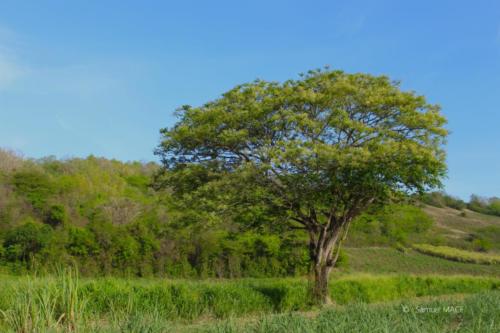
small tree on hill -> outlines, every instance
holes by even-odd
[[[199,107],[184,106],[179,111],[180,120],[171,128],[161,130],[162,141],[156,152],[162,159],[164,171],[160,186],[168,187],[178,194],[196,198],[196,204],[206,209],[233,214],[238,219],[249,222],[257,220],[287,228],[306,230],[309,236],[309,251],[314,277],[314,298],[319,303],[329,302],[328,277],[339,257],[341,244],[346,237],[351,221],[372,205],[385,203],[399,195],[423,191],[440,186],[440,180],[446,173],[445,154],[442,148],[447,132],[444,128],[445,120],[436,105],[428,104],[423,96],[401,91],[398,84],[383,76],[316,70],[304,75],[298,80],[290,80],[283,83],[257,81],[235,87],[216,100]]]

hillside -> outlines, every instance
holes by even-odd
[[[35,270],[53,270],[60,265],[76,263],[84,275],[158,276],[179,277],[260,277],[305,275],[308,267],[307,238],[305,234],[296,231],[261,229],[256,230],[246,229],[237,221],[233,221],[223,216],[215,216],[165,191],[156,191],[150,186],[158,166],[153,163],[123,162],[90,156],[85,159],[58,160],[51,158],[28,160],[6,151],[0,151],[0,266],[3,271],[20,273]],[[445,245],[466,250],[497,254],[500,250],[500,218],[471,211],[429,206],[395,205],[364,215],[354,223],[337,271],[342,272],[477,274],[500,275],[498,264],[489,266],[455,262],[422,254],[410,249],[413,244]]]
[[[443,238],[444,242],[451,245],[465,248],[476,239],[486,239],[492,250],[500,251],[500,217],[478,213],[467,209],[461,211],[447,207],[445,208],[439,208],[431,206],[427,206],[423,209],[428,215],[432,217],[435,223],[431,230],[433,234],[437,235]]]

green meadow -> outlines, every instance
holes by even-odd
[[[409,323],[408,330],[423,321],[425,327],[443,328],[455,321],[454,316],[463,315],[484,304],[488,306],[481,311],[492,312],[499,302],[500,277],[476,277],[464,275],[409,275],[355,274],[339,276],[331,280],[330,292],[334,305],[320,309],[309,302],[309,281],[304,278],[241,279],[235,280],[165,280],[161,279],[79,278],[74,270],[66,270],[55,276],[38,277],[28,276],[22,277],[2,276],[0,295],[0,327],[2,332],[60,332],[71,331],[94,332],[150,332],[201,331],[234,332],[239,331],[258,332],[273,331],[278,332],[327,331],[334,327],[339,332],[350,327],[367,332],[371,318],[377,318],[375,325],[381,328],[388,324],[387,319],[401,315],[401,325]],[[440,301],[431,306],[463,306],[467,312],[456,314],[441,313],[437,323],[429,315],[419,316],[407,314],[402,315],[398,302],[427,302],[429,296],[455,295],[462,297],[456,302]],[[498,316],[493,316],[481,325],[498,327]],[[479,294],[485,297],[469,298],[468,294]],[[478,326],[476,319],[466,325]]]

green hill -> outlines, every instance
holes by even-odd
[[[230,220],[223,216],[214,216],[175,197],[168,191],[155,191],[150,185],[158,167],[156,163],[124,162],[94,157],[59,160],[52,158],[36,160],[24,159],[10,152],[0,150],[0,268],[6,272],[52,271],[61,266],[76,263],[84,275],[154,276],[179,277],[261,277],[305,275],[308,271],[307,236],[296,231],[261,229],[247,229],[237,221]],[[411,249],[413,244],[426,244],[494,254],[500,252],[500,217],[481,214],[465,209],[461,211],[447,207],[419,206],[415,204],[399,204],[363,215],[353,225],[338,269],[339,273],[348,272],[479,274],[500,275],[498,265],[485,266],[469,263],[460,263],[419,253]]]
[[[442,238],[444,244],[457,247],[464,248],[471,247],[481,251],[483,246],[485,250],[490,250],[500,251],[500,217],[478,213],[467,209],[461,211],[447,207],[445,208],[427,206],[423,209],[428,215],[432,217],[435,223],[431,230],[432,233]]]

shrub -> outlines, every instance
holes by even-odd
[[[363,214],[353,222],[352,231],[347,242],[350,244],[358,242],[357,246],[376,245],[392,245],[398,243],[402,245],[409,243],[410,240],[416,236],[427,232],[433,224],[433,220],[419,207],[408,205],[390,205],[381,210],[375,211],[369,214]]]
[[[84,228],[76,227],[70,227],[68,230],[68,242],[66,246],[68,253],[74,256],[85,257],[95,255],[98,251],[98,245],[92,232]]]
[[[472,242],[472,246],[475,251],[478,251],[485,252],[491,249],[492,247],[492,245],[490,241],[482,238],[474,238]]]
[[[455,208],[453,209],[461,210],[467,207],[467,204],[462,200],[456,197],[447,194],[443,192],[430,192],[432,193],[427,193],[422,196],[421,199],[423,202],[429,205],[441,208],[446,207]]]
[[[500,216],[500,198],[491,198],[489,202],[489,208],[490,214]]]
[[[53,227],[56,227],[65,224],[67,221],[67,215],[66,210],[64,206],[60,204],[53,204],[49,209],[47,213],[46,212],[45,222]]]
[[[499,250],[500,250],[500,226],[498,225],[489,225],[489,226],[478,228],[474,231],[473,238],[478,238],[482,239],[487,240],[492,249]]]
[[[12,229],[7,232],[3,246],[4,244],[7,259],[13,261],[18,260],[25,261],[30,261],[32,257],[38,254],[47,247],[51,239],[52,231],[49,226],[39,223],[30,218],[28,218],[25,223]]]
[[[422,233],[428,230],[433,225],[433,220],[424,212],[420,209],[416,207],[408,205],[394,205],[386,208],[379,216],[379,222],[380,220],[382,234],[389,238],[392,242],[405,244],[408,240],[409,235],[414,234]]]
[[[489,198],[481,197],[476,195],[472,195],[468,207],[469,209],[480,213],[492,215],[500,216],[500,198],[493,197]]]

